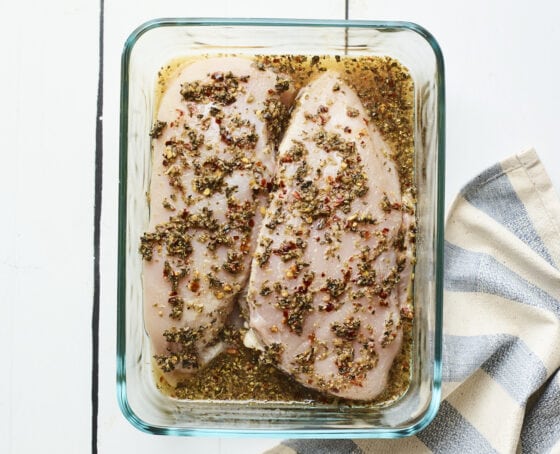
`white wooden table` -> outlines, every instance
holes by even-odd
[[[345,18],[345,0],[283,0],[279,2],[211,0],[197,2],[105,0],[102,22],[100,18],[100,1],[80,0],[23,1],[0,4],[3,25],[0,29],[2,105],[0,112],[1,150],[3,160],[0,193],[2,211],[0,261],[0,342],[8,353],[0,374],[0,453],[84,453],[92,450],[92,314],[94,279],[94,207],[100,23],[103,23],[102,190],[99,350],[97,451],[101,453],[133,452],[140,453],[259,453],[280,441],[268,439],[224,439],[157,437],[140,433],[125,420],[118,408],[115,391],[117,210],[120,54],[126,37],[139,24],[155,17],[264,17]],[[560,125],[560,91],[556,86],[560,71],[558,24],[560,9],[554,2],[521,2],[473,0],[469,2],[364,0],[349,0],[348,11],[350,19],[407,20],[419,23],[432,32],[442,47],[446,63],[447,111],[447,205],[463,184],[485,167],[533,145],[536,149],[556,186],[560,189],[560,162],[558,140]]]

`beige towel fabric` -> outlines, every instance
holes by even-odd
[[[411,438],[392,440],[286,440],[268,454],[369,453],[560,453],[560,201],[535,151],[529,150],[489,168],[465,186],[450,208],[445,231],[445,255],[443,373],[443,399],[438,415],[426,429]]]

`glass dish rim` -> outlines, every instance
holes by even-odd
[[[440,46],[431,33],[416,23],[405,21],[285,19],[245,18],[166,18],[151,19],[140,25],[129,35],[124,44],[121,60],[119,151],[118,258],[117,269],[117,400],[122,413],[132,425],[143,432],[161,435],[192,436],[308,438],[400,438],[414,435],[425,428],[434,418],[438,411],[441,397],[442,361],[443,287],[443,268],[445,161],[445,94],[444,61]],[[368,28],[386,31],[396,31],[409,30],[421,36],[429,45],[434,53],[437,72],[436,88],[437,94],[437,152],[436,175],[438,183],[436,190],[435,250],[435,310],[433,384],[430,403],[421,420],[410,426],[396,429],[388,428],[370,428],[350,429],[346,428],[306,429],[276,429],[272,428],[228,429],[181,428],[152,425],[142,420],[130,406],[127,396],[126,367],[125,363],[126,343],[126,298],[125,277],[126,257],[127,183],[129,86],[128,73],[132,50],[140,37],[152,29],[177,26],[240,26],[336,28]]]

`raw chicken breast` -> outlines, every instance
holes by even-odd
[[[294,100],[291,82],[269,71],[257,68],[251,60],[237,57],[216,57],[200,59],[184,67],[175,80],[170,83],[162,97],[153,130],[153,164],[150,188],[150,218],[148,231],[141,239],[140,251],[144,259],[143,278],[145,328],[151,340],[155,361],[171,385],[204,365],[220,351],[219,333],[232,309],[236,296],[247,283],[255,243],[273,177],[275,150],[282,121],[287,111],[285,105]]]
[[[407,295],[412,267],[413,207],[403,203],[397,170],[390,156],[391,152],[367,117],[356,93],[334,72],[327,71],[301,90],[288,128],[280,144],[273,193],[261,227],[251,273],[248,294],[250,328],[244,344],[264,350],[263,356],[306,386],[349,399],[372,400],[386,388],[390,369],[402,343],[401,315],[411,317]]]

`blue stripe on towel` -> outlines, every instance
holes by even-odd
[[[417,438],[421,440],[425,445],[435,453],[472,453],[483,454],[496,452],[489,443],[475,427],[469,422],[450,404],[446,401],[443,401],[440,406],[440,410],[431,424],[421,432],[417,434]]]
[[[445,241],[445,289],[450,291],[479,292],[495,295],[523,304],[550,311],[560,319],[560,302],[538,287],[528,282],[515,273],[488,254],[470,251]]]
[[[484,362],[488,360],[495,350],[496,344],[501,341],[494,336],[466,336],[444,335],[443,348],[442,371],[442,379],[446,382],[462,382],[475,372]]]
[[[523,203],[519,198],[507,175],[503,173],[503,168],[499,164],[489,168],[469,183],[462,189],[461,194],[468,202],[491,217],[505,227],[553,266],[555,265],[546,247],[536,231]]]
[[[523,453],[539,454],[549,452],[554,445],[560,440],[560,370],[558,370],[554,376],[549,381],[546,388],[537,401],[528,412],[525,418],[521,435],[521,444]]]
[[[546,379],[547,370],[542,362],[519,337],[507,334],[495,334],[497,335],[463,336],[446,335],[444,339],[443,360],[443,381],[463,381],[479,368],[483,370],[505,389],[520,405],[524,405],[529,397]]]
[[[363,454],[363,452],[352,440],[340,439],[328,440],[322,439],[308,440],[304,439],[300,440],[295,439],[284,441],[282,444],[291,448],[298,454],[322,454],[326,453],[349,454]]]
[[[546,368],[536,354],[532,352],[526,344],[520,339],[514,336],[504,335],[508,338],[498,346],[493,354],[481,367],[481,368],[505,389],[520,405],[525,405],[530,395],[539,388],[542,383],[546,380],[547,372]]]

